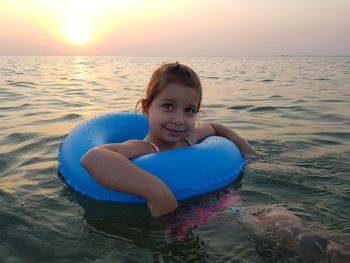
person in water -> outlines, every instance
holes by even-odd
[[[130,140],[122,143],[108,144],[95,147],[81,157],[81,164],[96,181],[105,187],[141,197],[145,199],[153,216],[162,216],[175,210],[178,206],[178,202],[169,188],[157,177],[133,164],[130,160],[137,156],[189,146],[196,144],[205,137],[213,135],[222,136],[232,141],[238,147],[245,159],[253,158],[258,155],[257,151],[250,146],[246,141],[235,132],[223,125],[215,123],[198,124],[198,114],[200,110],[202,98],[202,88],[199,76],[189,67],[177,62],[162,65],[154,72],[147,86],[145,97],[138,102],[144,115],[149,121],[149,131],[144,140]]]
[[[292,257],[296,258],[302,262],[320,262],[341,263],[350,262],[349,243],[349,235],[335,234],[334,232],[323,230],[319,227],[307,228],[299,217],[281,206],[273,205],[275,206],[255,207],[241,209],[239,218],[240,224],[254,241],[257,241],[257,251],[267,262],[275,262],[281,259]]]

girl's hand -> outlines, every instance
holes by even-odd
[[[260,159],[263,155],[254,149],[246,140],[241,137],[235,132],[227,127],[221,124],[213,123],[201,125],[195,128],[190,137],[191,141],[195,143],[208,136],[215,135],[224,137],[230,140],[237,146],[247,162],[250,162],[254,160]]]
[[[266,154],[259,152],[255,150],[254,151],[254,152],[243,153],[243,156],[247,163],[249,163],[254,162],[263,158],[267,156]]]

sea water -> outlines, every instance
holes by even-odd
[[[256,242],[241,224],[240,209],[278,205],[286,208],[300,217],[307,226],[321,226],[328,231],[350,235],[350,57],[222,57],[195,58],[117,57],[0,57],[0,246],[0,262],[226,262],[262,262],[261,258],[256,249]],[[200,122],[217,122],[225,124],[246,139],[257,149],[266,155],[264,159],[248,164],[240,179],[220,191],[182,203],[183,209],[190,213],[199,207],[219,202],[223,195],[234,194],[236,202],[223,217],[221,211],[185,229],[179,229],[182,218],[164,220],[154,219],[143,205],[127,205],[96,201],[73,191],[60,177],[57,170],[57,152],[60,144],[71,129],[83,121],[97,115],[112,112],[134,112],[136,103],[140,99],[151,74],[162,62],[173,62],[177,60],[190,66],[198,73],[202,81],[204,96]],[[173,238],[181,230],[181,238]]]

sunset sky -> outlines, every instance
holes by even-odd
[[[104,55],[127,56],[257,56],[280,55],[350,55],[350,0],[200,0],[196,1],[180,0],[17,0],[0,0],[0,55]]]

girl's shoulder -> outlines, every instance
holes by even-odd
[[[154,149],[152,145],[147,141],[146,140],[132,139],[134,140],[130,140],[126,141],[123,143],[122,144],[135,150],[135,153],[138,153],[134,155],[138,156],[145,155],[147,154],[154,153]]]
[[[207,124],[203,124],[196,126],[188,137],[191,141],[194,144],[198,143],[198,142],[206,137],[210,136],[215,135],[215,131],[211,124],[209,123],[205,123]]]
[[[109,150],[117,152],[123,155],[127,158],[130,159],[140,156],[148,154],[155,152],[154,151],[153,147],[147,142],[143,140],[138,140],[134,139],[136,140],[130,140],[120,143],[118,143],[108,144],[103,147],[110,149]]]

